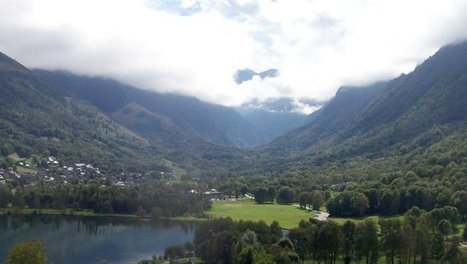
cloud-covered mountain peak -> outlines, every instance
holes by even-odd
[[[272,68],[258,73],[248,68],[241,70],[237,70],[234,76],[235,81],[238,85],[244,82],[252,80],[254,76],[258,76],[262,79],[269,78],[273,78],[278,76],[279,74],[279,70]]]

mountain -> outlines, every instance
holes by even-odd
[[[409,164],[414,157],[419,157],[428,150],[435,152],[442,149],[447,156],[454,145],[461,150],[467,141],[467,42],[444,47],[410,73],[388,81],[381,82],[365,87],[341,87],[335,97],[309,116],[293,114],[291,98],[251,104],[235,109],[202,102],[192,97],[143,91],[108,79],[84,77],[62,72],[31,71],[5,55],[0,55],[0,144],[2,155],[6,156],[15,152],[21,156],[55,156],[63,160],[88,162],[109,168],[147,168],[182,167],[192,173],[211,172],[203,175],[216,175],[224,173],[241,173],[245,175],[255,173],[278,174],[297,169],[323,168],[330,164],[353,164],[352,160],[363,159],[370,168],[374,161],[388,160],[394,163],[391,168]],[[254,144],[276,136],[294,125],[299,127],[280,136],[270,143],[252,150],[241,150],[230,146]]]
[[[276,69],[269,69],[262,72],[258,73],[248,68],[245,69],[241,70],[237,70],[237,71],[234,76],[234,79],[237,84],[241,84],[242,83],[251,80],[254,76],[258,76],[262,79],[269,78],[273,78],[278,76],[280,72]]]
[[[308,116],[304,125],[281,136],[263,148],[268,151],[274,151],[270,155],[287,156],[294,152],[304,150],[310,147],[323,139],[333,135],[341,131],[345,127],[355,121],[358,115],[364,112],[368,105],[379,96],[386,87],[387,83],[381,82],[368,87],[343,87],[339,89],[334,97],[322,107]]]
[[[237,117],[242,117],[233,109],[220,109],[214,105],[200,105],[198,99],[169,95],[154,101],[154,94],[117,84],[116,82],[97,78],[83,78],[69,74],[53,83],[49,83],[44,76],[30,70],[3,54],[0,54],[0,91],[2,95],[0,99],[0,146],[3,157],[16,153],[21,157],[36,157],[41,160],[51,155],[67,163],[83,162],[90,163],[105,169],[116,171],[122,170],[143,171],[157,170],[166,171],[179,167],[190,171],[192,175],[215,170],[218,174],[224,171],[236,170],[239,165],[243,168],[250,167],[252,152],[243,151],[211,143],[196,135],[183,131],[180,126],[184,125],[187,129],[193,129],[188,121],[182,124],[184,115],[195,115],[210,107],[218,117],[224,114],[223,110]],[[216,122],[216,118],[207,120],[205,131],[216,128],[210,122]],[[162,106],[172,118],[154,111]],[[197,121],[204,122],[204,116],[200,116]],[[60,81],[68,88],[59,87]],[[100,82],[101,86],[94,86],[95,82]],[[176,119],[177,114],[181,119]]]
[[[162,169],[162,163],[159,158],[162,152],[150,146],[149,142],[113,121],[93,106],[82,101],[74,99],[39,79],[33,72],[0,52],[0,109],[0,145],[3,157],[15,153],[22,157],[28,157],[32,155],[40,157],[56,156],[60,161],[79,162],[87,162],[108,168],[111,166],[117,169],[121,166],[132,167],[143,166],[147,168]],[[128,160],[134,164],[128,166]]]
[[[262,137],[260,139],[260,144],[266,144],[271,140],[291,130],[299,127],[305,124],[308,118],[308,111],[314,111],[322,106],[322,103],[311,100],[295,100],[297,99],[282,97],[284,98],[270,98],[263,101],[253,100],[236,108],[237,111],[243,115],[245,119],[249,122],[258,135]]]
[[[375,158],[396,156],[417,148],[425,149],[455,133],[466,136],[467,108],[467,42],[444,47],[410,73],[389,81],[362,88],[341,88],[329,103],[309,117],[308,124],[285,134],[263,148],[267,155],[289,159],[290,164],[320,164],[327,162],[361,156]]]
[[[40,77],[52,85],[69,93],[73,96],[91,103],[106,113],[117,122],[150,141],[160,144],[179,145],[187,138],[194,140],[202,140],[221,145],[239,147],[248,147],[266,143],[270,141],[275,137],[297,126],[295,120],[300,120],[303,115],[287,115],[279,113],[267,113],[267,122],[259,122],[254,118],[249,118],[249,115],[241,115],[236,109],[219,105],[203,102],[194,97],[146,91],[122,84],[113,80],[95,77],[80,76],[65,72],[56,71],[34,70]]]

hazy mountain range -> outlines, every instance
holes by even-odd
[[[72,159],[85,159],[111,166],[117,165],[127,168],[141,167],[176,166],[200,170],[226,170],[231,172],[262,171],[286,170],[299,167],[316,166],[335,160],[343,160],[358,156],[375,159],[428,148],[452,137],[466,137],[467,117],[467,43],[461,43],[443,48],[410,73],[391,80],[376,83],[367,87],[341,87],[334,98],[325,103],[306,100],[298,101],[286,97],[263,102],[251,102],[236,109],[203,102],[193,97],[144,91],[109,79],[80,76],[65,72],[55,72],[40,70],[31,71],[5,55],[0,54],[0,88],[2,95],[0,99],[0,144],[3,156],[15,152],[22,156],[39,155],[52,155]],[[297,112],[297,106],[306,106],[315,111],[309,116]],[[240,75],[244,82],[249,76]],[[260,146],[253,149],[238,148]]]

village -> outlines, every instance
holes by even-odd
[[[106,173],[91,164],[83,163],[65,164],[53,157],[48,157],[45,163],[38,165],[34,165],[26,161],[16,161],[14,167],[0,168],[0,184],[5,184],[9,183],[16,186],[32,187],[42,183],[45,187],[54,187],[63,184],[79,184],[98,183],[103,186],[109,186],[113,185],[121,187],[129,187],[143,182],[148,177],[140,173],[127,173],[123,172],[117,173]],[[155,174],[160,178],[167,178],[172,177],[172,172],[156,172]]]

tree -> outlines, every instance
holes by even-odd
[[[344,262],[345,264],[349,264],[352,260],[354,257],[354,248],[355,232],[356,226],[354,222],[349,220],[347,220],[342,227],[343,237],[343,254]]]
[[[381,231],[381,249],[385,252],[386,258],[388,263],[394,264],[396,255],[400,253],[402,242],[402,228],[401,221],[397,218],[395,219],[380,219],[379,223]]]
[[[299,200],[299,204],[300,208],[307,209],[307,206],[310,199],[310,193],[306,192],[302,192],[300,195]]]
[[[360,216],[360,217],[365,215],[366,210],[369,208],[369,202],[367,196],[362,193],[357,193],[353,198],[352,204],[355,212],[355,215]]]
[[[420,214],[420,210],[416,207],[409,209],[404,216],[402,228],[402,247],[403,263],[410,263],[412,256],[415,258],[416,234],[415,235],[416,222],[417,218]]]
[[[436,232],[433,237],[432,251],[432,255],[435,260],[440,261],[444,256],[445,244],[445,240],[444,235],[438,232]]]
[[[453,205],[457,208],[460,215],[464,220],[467,218],[467,191],[459,191],[455,193],[452,199],[453,201]]]
[[[164,251],[164,259],[169,259],[171,260],[184,257],[185,250],[183,246],[179,245],[171,245],[173,246],[166,247]]]
[[[273,256],[273,262],[270,263],[274,263],[286,264],[290,263],[299,263],[300,259],[298,255],[295,251],[294,246],[292,242],[289,238],[282,238],[276,243],[272,245],[269,249],[269,254]]]
[[[399,192],[395,190],[391,191],[391,190],[386,189],[382,192],[379,204],[379,210],[382,215],[388,215],[395,214],[398,212],[400,204],[400,196]]]
[[[446,245],[445,252],[443,259],[449,263],[462,263],[461,260],[461,253],[459,249],[460,241],[459,237],[455,236],[453,237],[447,241]]]
[[[275,190],[277,189],[272,186],[271,185],[268,189],[268,191],[267,196],[268,196],[267,200],[272,203],[274,203],[274,200],[276,196],[277,191]]]
[[[421,263],[426,263],[432,248],[432,236],[433,238],[432,229],[432,222],[430,213],[423,211],[417,220],[416,227],[415,232],[416,230],[416,242],[415,240],[416,245],[415,250],[416,248],[416,255],[419,255],[421,258]]]
[[[450,221],[445,219],[442,219],[438,224],[437,228],[440,233],[446,236],[450,234],[452,230],[452,225]]]
[[[457,223],[459,219],[459,215],[458,211],[456,207],[449,206],[445,206],[445,207],[433,209],[434,210],[430,211],[431,217],[433,221],[433,225],[435,226],[439,224],[439,222],[443,220],[443,219],[448,220],[451,224],[455,224]]]
[[[262,187],[259,187],[254,193],[254,197],[256,202],[260,204],[266,203],[268,200],[268,190],[266,188]]]
[[[294,193],[291,188],[287,187],[282,187],[279,192],[278,195],[277,199],[278,203],[286,204],[294,202]]]
[[[260,259],[264,258],[263,254],[265,254],[264,250],[262,246],[258,241],[255,232],[251,231],[252,230],[247,229],[243,234],[239,241],[237,242],[236,246],[236,250],[238,253],[238,255],[236,263],[241,264],[246,264],[257,263],[259,258]]]
[[[245,195],[249,190],[247,185],[242,185],[240,189],[240,193],[243,195]]]
[[[467,242],[467,222],[464,226],[463,235],[462,237],[465,242]]]
[[[289,231],[288,238],[293,242],[294,246],[296,252],[300,257],[303,261],[305,259],[307,254],[310,252],[311,242],[313,232],[312,228],[315,227],[310,223],[302,220],[299,227],[294,228]]]
[[[325,263],[335,263],[337,256],[338,252],[341,247],[343,239],[343,235],[341,227],[336,223],[332,221],[326,221],[318,224],[318,229],[316,235],[316,239],[315,244],[317,251],[315,254],[318,260],[324,260]]]
[[[372,189],[365,190],[364,193],[365,195],[368,199],[368,203],[369,207],[367,211],[369,212],[367,213],[373,214],[378,213],[378,205],[379,199],[378,190],[371,188]]]
[[[5,264],[45,264],[47,261],[46,249],[43,247],[39,241],[34,239],[35,240],[22,242],[16,245],[10,252],[6,259]]]
[[[356,253],[357,257],[362,258],[360,257],[365,257],[366,264],[376,263],[378,258],[378,246],[377,226],[375,222],[371,219],[366,219],[365,221],[357,224],[356,229],[355,243]]]
[[[320,210],[320,208],[324,203],[324,198],[323,194],[319,191],[313,191],[311,194],[311,203],[313,207],[314,210]]]
[[[214,239],[210,245],[209,249],[210,251],[210,256],[207,260],[212,263],[231,263],[234,256],[233,255],[234,253],[232,247],[235,238],[233,233],[229,231],[221,231],[215,235]]]

